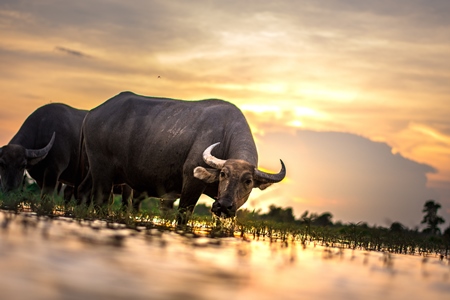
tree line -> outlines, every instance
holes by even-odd
[[[450,254],[450,226],[441,232],[439,225],[444,224],[445,220],[437,213],[442,206],[433,200],[429,200],[425,202],[422,212],[424,214],[421,223],[426,225],[422,231],[418,227],[410,229],[399,222],[392,222],[389,227],[377,226],[369,226],[366,222],[351,223],[333,222],[333,216],[329,211],[319,214],[306,211],[297,219],[291,207],[284,208],[273,205],[269,206],[268,212],[264,213],[259,210],[252,210],[244,209],[238,210],[236,225],[242,236],[252,236],[257,239],[262,238],[288,240],[286,239],[299,240],[303,243],[311,242],[329,246],[336,246],[397,253],[410,254],[421,254],[434,253],[442,259]],[[207,206],[203,204],[198,204],[193,214],[202,215],[211,215]]]
[[[326,212],[319,214],[306,211],[298,218],[295,217],[292,207],[281,207],[271,204],[267,213],[262,213],[261,209],[255,210],[244,209],[238,210],[237,215],[238,219],[256,220],[277,222],[278,223],[304,225],[328,227],[341,227],[346,225],[339,221],[335,222],[332,221],[333,217],[332,213]],[[442,217],[438,215],[438,211],[442,206],[434,200],[428,200],[425,203],[422,211],[424,214],[421,224],[425,224],[425,228],[420,232],[426,235],[433,235],[438,236],[442,234],[450,236],[450,226],[443,231],[438,227],[446,222]],[[419,228],[410,229],[399,222],[392,222],[388,229],[394,232],[405,231],[414,231],[419,232]],[[210,215],[210,207],[204,204],[197,204],[194,214],[206,216]],[[359,222],[359,226],[369,226],[364,222]]]

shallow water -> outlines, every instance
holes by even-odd
[[[112,230],[102,222],[79,222],[65,218],[51,220],[24,213],[15,215],[0,210],[0,299],[326,299],[450,299],[450,261],[433,256],[425,257],[420,256],[388,254],[345,249],[325,248],[311,244],[304,247],[300,244],[251,240],[247,241],[237,238],[212,239],[204,237],[196,238],[167,231],[162,232],[155,229],[138,231],[126,229],[118,225]]]

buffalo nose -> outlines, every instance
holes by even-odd
[[[214,202],[212,206],[211,211],[217,215],[220,215],[222,205],[221,207],[221,204],[217,201],[215,202]]]
[[[228,216],[230,215],[230,211],[231,211],[233,207],[232,205],[226,206],[225,206],[218,201],[215,201],[212,206],[211,211],[218,216],[221,216],[222,214],[222,213]]]

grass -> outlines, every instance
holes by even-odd
[[[138,228],[169,230],[183,234],[188,233],[194,236],[202,235],[212,237],[239,237],[244,239],[265,240],[284,243],[299,242],[303,245],[310,244],[318,244],[330,247],[335,247],[408,254],[420,254],[424,255],[432,253],[448,256],[450,247],[450,237],[444,235],[440,236],[434,236],[426,235],[417,231],[394,231],[381,227],[370,227],[365,224],[349,224],[338,226],[322,226],[312,225],[308,222],[300,223],[279,222],[271,220],[262,220],[250,215],[245,217],[225,220],[205,215],[199,215],[195,213],[191,216],[186,226],[176,226],[177,211],[159,210],[159,200],[150,198],[143,201],[138,212],[122,207],[120,197],[115,198],[113,204],[96,209],[92,206],[78,205],[72,202],[66,204],[62,198],[58,196],[41,199],[37,193],[28,191],[9,194],[0,194],[0,209],[7,210],[16,213],[30,211],[35,212],[37,216],[45,216],[50,218],[67,217],[77,220],[86,220],[90,221],[99,220],[105,221],[108,227],[117,229],[117,224],[123,224],[125,227],[138,230]]]

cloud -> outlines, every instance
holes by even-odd
[[[261,165],[277,170],[276,162],[280,157],[286,164],[289,181],[278,186],[275,204],[294,207],[295,214],[299,215],[306,210],[313,212],[331,212],[335,217],[334,221],[355,222],[364,221],[370,224],[387,225],[386,220],[399,221],[411,228],[420,224],[423,204],[429,199],[436,199],[437,195],[436,191],[427,187],[427,174],[438,172],[433,167],[407,159],[399,154],[393,154],[391,147],[384,143],[374,142],[357,135],[337,132],[318,132],[299,129],[294,135],[286,133],[271,133],[257,137]],[[271,203],[271,199],[264,198],[259,204],[264,207]],[[444,207],[450,207],[450,203],[442,203]],[[256,198],[252,203],[259,203]]]
[[[404,34],[413,30],[428,28],[429,24],[424,21],[420,23],[408,21],[418,15],[432,16],[437,12],[423,1],[415,1],[405,6],[384,2],[371,4],[332,0],[319,4],[313,1],[298,3],[294,1],[283,1],[265,4],[253,1],[242,3],[235,1],[221,3],[206,1],[201,1],[188,5],[183,2],[135,1],[124,3],[116,1],[106,3],[97,0],[66,3],[51,1],[21,5],[20,1],[9,1],[7,10],[18,12],[6,14],[8,29],[14,29],[16,35],[27,35],[44,41],[50,36],[66,42],[61,50],[78,55],[76,48],[88,49],[93,55],[107,58],[109,64],[132,66],[131,71],[157,70],[172,74],[164,78],[191,79],[214,84],[234,83],[244,90],[246,85],[253,81],[262,84],[272,84],[289,77],[292,82],[305,84],[313,81],[323,89],[333,89],[329,82],[341,82],[344,90],[355,87],[385,90],[397,86],[424,92],[426,84],[431,84],[433,92],[441,89],[442,94],[448,93],[446,73],[449,68],[446,58],[447,52],[437,47],[432,50],[425,47],[409,47],[411,51],[404,52],[405,43],[399,43],[403,38],[412,39],[407,43],[416,43],[425,36],[430,39],[439,34],[445,35],[446,30],[433,27],[425,34]],[[419,75],[415,69],[431,68],[425,78]],[[17,15],[26,15],[26,23],[17,22]],[[217,85],[216,90],[227,96],[229,91]],[[353,71],[362,71],[366,76],[353,76]],[[445,2],[437,0],[437,5],[444,8]],[[395,37],[384,36],[395,31]],[[443,71],[436,73],[437,68]]]
[[[89,58],[90,56],[80,51],[67,48],[59,46],[55,46],[55,50],[68,54],[72,56],[74,56],[84,58]]]

